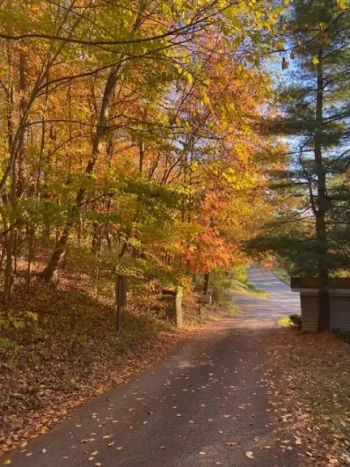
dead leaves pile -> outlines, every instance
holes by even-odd
[[[350,346],[331,335],[302,335],[294,330],[286,329],[280,329],[277,334],[270,336],[263,344],[269,355],[269,369],[266,375],[269,385],[269,396],[273,414],[282,425],[282,429],[292,432],[295,439],[295,444],[300,446],[303,465],[323,467],[350,465]]]

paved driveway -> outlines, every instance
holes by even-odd
[[[236,294],[232,296],[244,309],[244,313],[237,318],[223,320],[210,326],[197,337],[181,345],[164,360],[146,372],[78,409],[71,418],[58,425],[49,433],[30,442],[27,447],[13,454],[10,458],[12,467],[71,467],[76,466],[117,467],[206,467],[220,465],[226,467],[297,467],[298,463],[295,449],[291,449],[293,438],[287,433],[278,432],[271,417],[273,409],[268,403],[266,370],[267,363],[261,339],[262,333],[273,332],[274,321],[279,315],[293,313],[297,307],[297,297],[288,292],[288,288],[270,274],[261,270],[251,270],[250,279],[256,286],[272,293],[269,299],[260,299]]]

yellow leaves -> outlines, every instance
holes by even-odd
[[[278,43],[277,41],[276,47],[277,51],[284,51],[285,49],[285,47],[284,42],[280,41]]]
[[[238,12],[239,8],[238,9],[236,5],[232,5],[225,9],[225,10],[223,14],[226,19],[231,19],[235,18]]]
[[[252,451],[247,451],[245,454],[247,458],[252,459],[254,459],[254,456]]]
[[[312,63],[315,65],[319,64],[319,59],[315,56],[313,57],[312,58]]]
[[[192,84],[193,82],[193,77],[191,73],[186,70],[182,70],[182,76],[188,83]]]
[[[337,3],[340,8],[345,10],[345,9],[349,8],[349,4],[348,4],[347,0],[337,0]]]
[[[5,462],[4,460],[3,465],[10,465],[11,464],[11,460],[9,459],[5,459]]]

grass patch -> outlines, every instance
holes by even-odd
[[[248,282],[242,282],[236,279],[232,279],[231,282],[231,290],[240,293],[251,295],[262,298],[268,298],[269,294],[268,293],[257,288],[253,285]]]
[[[201,310],[201,315],[199,315],[199,311],[195,309],[195,314],[185,316],[185,329],[197,328],[206,324],[223,319],[230,317],[235,317],[241,313],[241,309],[236,304],[228,300],[223,303],[219,304],[214,304],[203,306]]]
[[[287,285],[290,286],[291,280],[291,278],[289,274],[286,270],[281,267],[277,267],[272,270],[273,274],[279,279]]]
[[[278,326],[283,328],[294,327],[294,325],[291,320],[289,316],[285,316],[278,319],[277,324]]]
[[[242,311],[239,306],[232,302],[231,302],[226,305],[226,310],[227,315],[233,317],[239,315]]]

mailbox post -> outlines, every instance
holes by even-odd
[[[211,295],[207,293],[208,294],[201,294],[199,297],[198,304],[199,302],[199,316],[200,320],[202,319],[202,315],[201,310],[202,312],[202,307],[206,305],[211,303],[212,299],[212,297]]]

